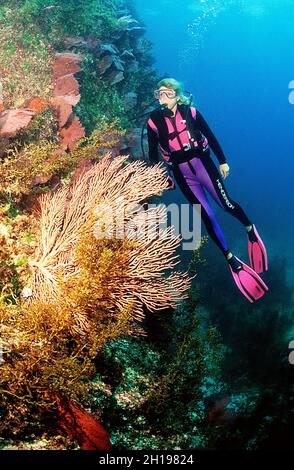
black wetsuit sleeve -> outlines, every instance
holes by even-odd
[[[147,135],[148,141],[149,159],[151,163],[155,163],[159,162],[159,151],[158,146],[159,142],[157,134],[147,123]]]
[[[200,112],[197,109],[196,120],[195,119],[196,123],[198,129],[207,137],[209,145],[213,152],[217,158],[220,164],[226,163],[226,158],[220,145],[218,141],[213,133],[211,129]]]

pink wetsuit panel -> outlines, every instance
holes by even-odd
[[[179,132],[178,136],[173,138],[169,139],[169,148],[171,152],[181,150],[181,146],[178,140],[178,137],[179,137],[180,140],[183,146],[190,144],[189,143],[189,137],[188,133],[186,129],[186,122],[181,115],[178,109],[177,111],[174,122],[177,130]],[[172,122],[170,118],[165,116],[165,120],[168,128],[168,133],[170,134],[174,133],[175,130]],[[196,115],[196,111],[195,109],[195,113]]]

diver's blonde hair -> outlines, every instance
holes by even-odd
[[[157,87],[159,88],[162,86],[175,90],[176,94],[179,98],[179,104],[185,104],[189,106],[190,102],[189,98],[184,95],[184,87],[182,83],[177,80],[173,78],[164,78],[157,83]]]

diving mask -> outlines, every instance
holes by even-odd
[[[158,89],[154,91],[154,96],[156,99],[160,99],[161,97],[161,96],[165,95],[167,98],[172,99],[176,97],[176,91],[172,89],[166,89],[162,90]]]

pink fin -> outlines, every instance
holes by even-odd
[[[248,237],[248,252],[250,261],[250,265],[256,273],[261,273],[268,270],[268,262],[267,253],[263,242],[256,229],[255,225],[253,225],[253,230],[257,240],[256,242],[251,242]]]
[[[238,272],[233,271],[229,263],[229,265],[234,281],[239,289],[243,294],[251,303],[260,298],[268,291],[268,288],[264,282],[256,272],[251,268],[235,256],[235,257],[240,263],[242,267]]]

